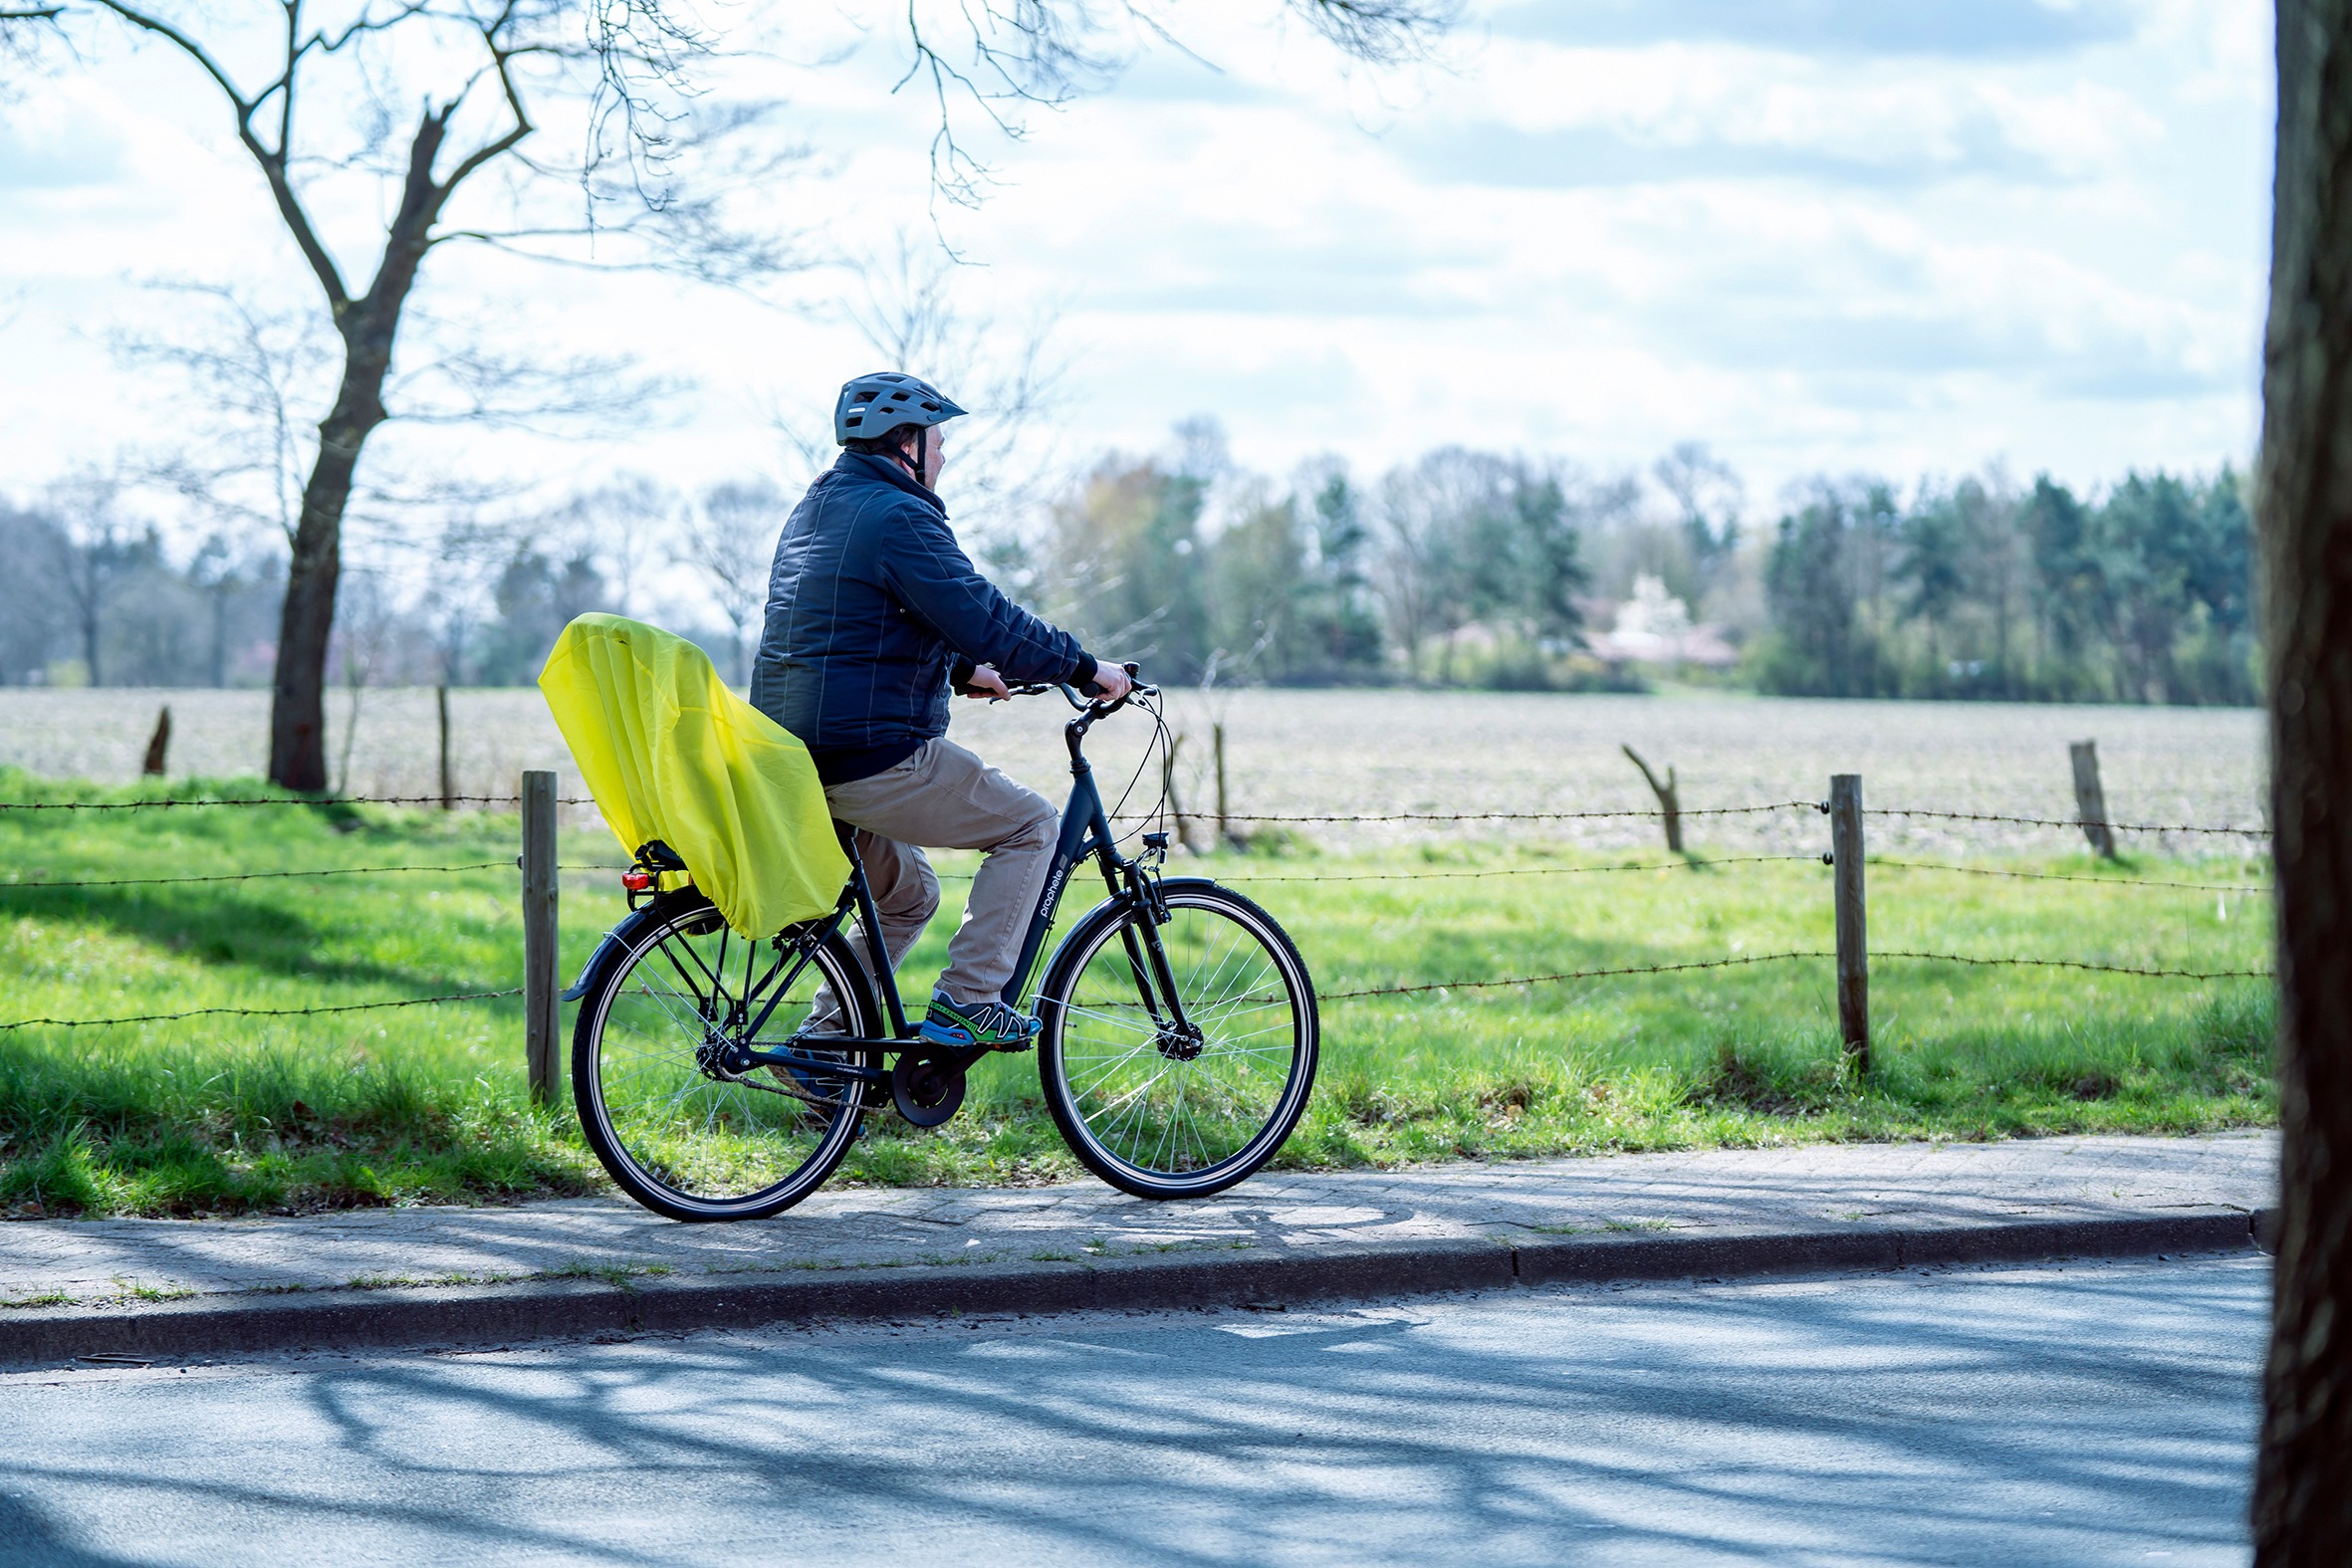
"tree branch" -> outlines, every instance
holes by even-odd
[[[238,90],[222,68],[201,45],[170,24],[115,0],[96,0],[102,8],[113,12],[136,28],[163,38],[178,48],[210,76],[238,112],[241,134],[245,131],[255,107]]]
[[[247,99],[205,49],[173,26],[117,0],[96,0],[97,4],[139,29],[167,40],[195,62],[218,86],[236,111],[238,138],[261,167],[283,219],[326,293],[333,312],[339,317],[351,302],[341,274],[288,179],[286,146],[271,151],[253,131],[252,120],[261,99]],[[271,91],[284,90],[291,101],[293,77],[301,50],[291,48],[285,74]]]
[[[482,166],[517,145],[534,131],[535,127],[524,105],[519,86],[510,68],[513,51],[502,49],[495,38],[511,16],[513,8],[510,4],[498,20],[482,29],[483,40],[492,57],[508,107],[514,117],[514,125],[503,135],[479,147],[459,163],[439,185],[442,203],[472,174]]]
[[[292,136],[297,69],[306,47],[299,42],[301,0],[284,0],[283,8],[286,16],[286,69],[276,88],[281,92],[279,148],[281,157],[293,146]]]

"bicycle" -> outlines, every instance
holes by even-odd
[[[819,1188],[840,1163],[877,1096],[916,1127],[943,1125],[964,1102],[967,1073],[989,1047],[942,1048],[921,1039],[909,1021],[889,964],[869,965],[863,948],[880,949],[878,915],[848,828],[836,823],[852,869],[833,911],[758,943],[737,938],[693,884],[662,886],[689,869],[658,840],[640,848],[623,880],[631,912],[605,936],[566,999],[581,1002],[572,1044],[575,1098],[584,1135],[614,1182],[640,1205],[679,1221],[741,1221],[780,1214]],[[1147,1200],[1208,1197],[1248,1178],[1281,1148],[1304,1111],[1316,1069],[1320,1027],[1311,978],[1293,941],[1259,904],[1204,877],[1165,877],[1166,831],[1144,832],[1138,855],[1123,856],[1082,747],[1090,727],[1131,702],[1152,715],[1162,757],[1168,740],[1156,688],[1139,684],[1117,703],[1087,698],[1065,685],[1021,687],[1023,697],[1058,690],[1078,712],[1063,728],[1073,777],[1054,857],[1006,997],[1023,996],[1071,877],[1087,859],[1097,863],[1108,893],[1058,944],[1035,993],[1038,1067],[1045,1100],[1064,1141],[1085,1167],[1110,1185]],[[870,944],[847,939],[852,919]]]

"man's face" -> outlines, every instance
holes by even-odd
[[[942,427],[935,425],[925,428],[920,449],[919,477],[926,487],[935,489],[944,463],[944,437]]]

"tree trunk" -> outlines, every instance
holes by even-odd
[[[2276,13],[2279,90],[2271,304],[2265,344],[2264,423],[2257,516],[2265,578],[2273,766],[2282,1153],[2273,1322],[2252,1515],[2257,1564],[2281,1568],[2352,1563],[2352,967],[2343,957],[2352,946],[2352,0],[2280,0]]]
[[[100,664],[100,651],[102,636],[102,619],[96,604],[95,589],[90,606],[84,610],[81,616],[86,669],[86,680],[89,687],[96,688],[104,684]]]
[[[230,591],[225,584],[218,584],[212,589],[212,630],[210,656],[211,686],[217,689],[226,687],[227,649],[227,632]]]
[[[340,527],[349,498],[361,434],[340,442],[328,433],[335,423],[333,416],[324,425],[320,454],[307,485],[291,558],[277,652],[272,717],[271,782],[289,789],[318,793],[327,787],[325,695],[327,666],[340,573]]]
[[[336,402],[320,427],[320,448],[306,487],[291,558],[276,661],[269,779],[283,787],[312,793],[327,786],[325,689],[340,568],[341,528],[363,442],[387,416],[381,398],[405,299],[413,288],[446,188],[433,183],[431,168],[444,138],[449,110],[425,112],[412,141],[401,203],[388,225],[386,245],[375,278],[363,298],[335,302],[336,323],[345,345],[345,364]]]

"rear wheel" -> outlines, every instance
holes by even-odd
[[[1156,930],[1166,962],[1166,984],[1150,958],[1143,914],[1112,902],[1089,913],[1057,952],[1040,992],[1040,1074],[1045,1099],[1072,1153],[1104,1181],[1141,1198],[1168,1199],[1207,1196],[1243,1180],[1279,1151],[1306,1106],[1317,1062],[1319,1023],[1310,978],[1294,945],[1271,916],[1249,899],[1205,880],[1183,878],[1163,884],[1170,920]]]
[[[751,1064],[733,1072],[724,1058],[730,1047],[789,1048],[819,1060],[873,1066],[875,1053],[824,1049],[825,1035],[878,1036],[876,1009],[862,967],[838,934],[771,973],[778,950],[735,937],[707,901],[693,894],[688,901],[665,899],[617,928],[588,979],[576,1025],[573,1058],[575,1097],[584,1136],[615,1183],[635,1201],[674,1220],[711,1221],[764,1218],[790,1207],[823,1185],[853,1141],[867,1090],[863,1080],[803,1068]],[[745,1029],[781,988],[783,994],[754,1040]]]

